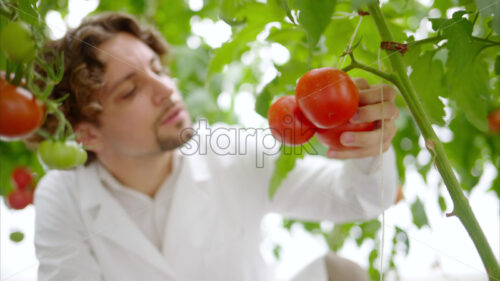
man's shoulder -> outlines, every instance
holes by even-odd
[[[87,166],[81,166],[77,168],[69,170],[50,170],[42,177],[37,185],[35,192],[35,196],[42,194],[54,194],[59,195],[62,193],[74,192],[81,186],[78,180],[85,176],[83,175],[93,168],[94,163]]]

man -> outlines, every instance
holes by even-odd
[[[212,280],[272,280],[272,273],[260,256],[260,220],[267,212],[277,212],[297,219],[349,221],[374,218],[394,201],[396,185],[396,171],[390,143],[396,131],[394,122],[399,112],[394,104],[395,92],[391,87],[381,85],[372,87],[363,79],[356,80],[362,105],[359,109],[356,122],[379,121],[382,104],[379,91],[384,90],[385,119],[383,165],[385,205],[381,205],[379,142],[383,130],[343,135],[344,144],[359,147],[339,153],[333,157],[346,160],[342,163],[318,156],[308,156],[298,161],[293,171],[288,175],[272,201],[268,199],[267,187],[273,171],[277,150],[264,145],[262,133],[239,130],[240,138],[229,137],[217,149],[212,141],[216,132],[225,131],[227,127],[198,125],[195,131],[188,113],[172,78],[162,70],[160,59],[169,49],[157,32],[142,27],[130,16],[117,13],[106,13],[88,19],[61,39],[49,45],[56,52],[64,52],[66,65],[64,79],[53,90],[54,98],[70,93],[62,108],[90,156],[87,165],[71,171],[50,171],[40,182],[35,195],[36,219],[36,252],[40,263],[38,280],[170,280],[189,281]],[[330,280],[337,280],[324,265],[318,268],[321,281],[330,272]],[[243,153],[227,154],[225,148],[244,149]],[[260,152],[262,156],[260,165],[256,162]]]

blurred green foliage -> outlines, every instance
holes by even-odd
[[[378,65],[380,39],[376,27],[370,16],[360,17],[356,12],[375,0],[270,0],[264,1],[242,0],[204,0],[199,8],[191,8],[189,0],[102,0],[94,13],[105,11],[121,11],[134,14],[143,21],[155,26],[165,37],[172,47],[168,67],[180,87],[193,118],[206,118],[211,122],[241,123],[233,105],[235,97],[242,91],[250,90],[255,98],[255,111],[265,118],[271,102],[282,95],[293,94],[297,79],[309,69],[327,66],[347,66],[349,60],[340,65],[342,54],[348,45],[360,20],[360,25],[353,42],[360,42],[353,54],[359,62],[390,73],[391,69],[384,52]],[[429,118],[436,128],[450,136],[444,139],[446,151],[465,191],[469,193],[477,186],[486,165],[493,165],[498,171],[489,191],[500,195],[500,135],[488,134],[487,113],[500,106],[500,4],[492,0],[439,0],[428,6],[410,0],[390,0],[382,6],[382,10],[396,41],[409,43],[409,50],[404,57],[412,81]],[[378,220],[337,224],[331,229],[322,228],[320,222],[306,222],[285,218],[282,225],[290,230],[293,224],[301,224],[306,230],[324,237],[331,250],[339,251],[348,239],[360,246],[371,240],[372,250],[368,256],[370,276],[376,281],[380,275],[378,264],[381,224]],[[404,189],[407,170],[418,171],[426,183],[433,159],[422,157],[425,151],[416,125],[402,98],[398,96],[397,103],[402,113],[397,121],[398,133],[392,143],[396,152],[399,177]],[[43,171],[33,152],[19,142],[0,142],[0,194],[4,194],[12,188],[9,177],[10,171],[17,165],[28,165],[41,176]],[[15,5],[21,19],[37,27],[36,17],[44,18],[48,11],[57,10],[64,18],[69,10],[66,0],[40,0],[20,0]],[[219,47],[211,47],[205,38],[193,31],[194,22],[225,22],[231,30],[231,37]],[[396,269],[394,257],[408,253],[410,246],[407,231],[395,225],[389,232],[392,236],[392,248],[385,271]],[[272,60],[276,75],[266,76],[262,67],[266,59],[259,56],[261,50],[268,50],[277,44],[287,49],[289,59],[282,64]],[[269,194],[274,193],[300,156],[280,156]],[[424,202],[417,198],[405,203],[412,215],[415,227],[429,226]],[[365,78],[372,84],[387,83],[372,74],[356,69],[348,74]],[[440,184],[429,188],[440,188],[435,199],[443,213],[448,209]],[[221,105],[219,98],[222,93],[230,97],[229,107]],[[429,34],[422,34],[422,26],[433,25]],[[5,69],[5,57],[0,54],[0,69]],[[426,43],[415,39],[423,36],[433,39]],[[278,258],[281,250],[278,244],[273,254]],[[4,17],[0,17],[0,28],[7,23]],[[315,140],[310,144],[321,149]],[[198,43],[188,44],[190,40]]]

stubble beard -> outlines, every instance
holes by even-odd
[[[161,151],[168,151],[176,149],[182,146],[191,139],[194,135],[194,130],[191,129],[190,126],[187,128],[183,128],[186,121],[182,119],[182,121],[178,123],[174,126],[177,131],[179,131],[179,134],[175,136],[161,137],[160,136],[157,128],[156,133],[156,137],[157,143]]]

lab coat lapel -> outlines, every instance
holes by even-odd
[[[77,189],[82,192],[80,197],[82,201],[82,205],[83,211],[89,221],[89,235],[96,235],[103,236],[120,246],[139,256],[142,260],[152,265],[169,276],[173,278],[174,274],[170,266],[162,255],[131,220],[123,208],[102,185],[98,177],[95,164],[84,169],[80,169],[79,178],[76,183],[83,185]]]
[[[214,226],[212,221],[216,218],[217,209],[214,205],[216,198],[216,191],[214,186],[210,180],[211,176],[205,159],[200,155],[183,155],[183,165],[172,202],[172,205],[168,216],[163,243],[163,252],[167,258],[173,262],[175,268],[180,270],[180,272],[192,271],[193,261],[206,254],[205,250],[209,245],[210,239],[207,239],[207,229]],[[203,273],[202,264],[196,264],[197,269]],[[192,261],[187,264],[183,261]]]

